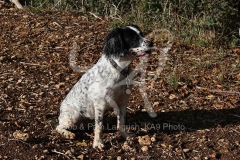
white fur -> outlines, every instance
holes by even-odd
[[[73,139],[75,135],[67,129],[75,128],[75,130],[77,126],[78,130],[80,125],[86,119],[90,119],[95,120],[95,125],[93,147],[101,149],[104,147],[101,136],[102,132],[102,121],[104,112],[112,108],[117,116],[117,127],[120,131],[123,137],[127,138],[131,136],[126,132],[124,127],[125,121],[126,109],[129,97],[129,94],[126,94],[126,90],[132,88],[127,88],[127,85],[115,85],[127,78],[121,74],[109,61],[108,57],[104,53],[96,64],[83,75],[77,83],[76,83],[63,101],[60,108],[59,123],[56,129],[57,131],[67,138]],[[128,54],[123,57],[112,58],[121,68],[125,69],[129,68],[132,61],[134,57],[130,54]],[[129,28],[133,30],[138,34],[140,33],[137,28],[131,27]],[[139,44],[141,46],[145,46],[140,51],[146,50],[146,45]],[[141,43],[146,43],[143,39]]]

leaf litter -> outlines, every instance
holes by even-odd
[[[68,57],[74,42],[78,44],[76,62],[82,66],[90,66],[96,63],[101,54],[105,37],[109,31],[108,27],[111,21],[103,18],[98,19],[89,14],[84,15],[73,13],[51,11],[35,13],[36,12],[0,8],[0,62],[1,66],[0,75],[0,140],[0,159],[114,159],[118,158],[139,159],[240,159],[240,144],[239,140],[240,130],[240,98],[239,94],[240,88],[239,74],[240,70],[240,55],[237,49],[219,49],[203,48],[192,45],[176,42],[170,52],[165,66],[159,77],[154,76],[157,67],[158,55],[153,54],[149,61],[151,65],[147,67],[146,89],[148,98],[158,116],[154,118],[150,118],[144,109],[143,99],[137,85],[133,88],[126,118],[126,123],[129,127],[128,131],[135,133],[136,137],[127,142],[113,130],[104,130],[103,137],[106,149],[102,152],[92,149],[93,130],[75,131],[78,137],[71,141],[63,138],[54,131],[59,113],[59,107],[61,102],[72,87],[82,75],[83,73],[74,72],[70,67]],[[105,124],[115,125],[116,117],[110,113],[106,113]],[[139,140],[146,140],[146,136],[148,141],[144,144],[139,144]],[[138,61],[134,61],[133,65],[137,65]]]

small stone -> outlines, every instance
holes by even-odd
[[[37,160],[44,160],[46,158],[44,156],[40,156]]]
[[[87,146],[86,142],[82,141],[84,142],[77,142],[76,146],[86,147]]]
[[[28,15],[23,15],[24,20],[25,19],[29,17]]]
[[[117,160],[121,160],[121,156],[119,156],[118,155]]]
[[[183,152],[186,153],[190,151],[190,149],[183,149]]]
[[[83,155],[79,155],[77,158],[81,160],[85,159],[84,158],[84,155],[82,154]]]
[[[131,160],[135,160],[135,158],[131,158]]]
[[[156,138],[155,137],[151,137],[151,141],[154,142],[156,142]]]
[[[5,110],[10,111],[12,111],[13,108],[11,107],[9,107]]]
[[[58,89],[62,86],[64,86],[64,83],[60,83],[58,84],[57,85],[56,83],[55,88]]]
[[[159,104],[158,100],[157,102],[155,102],[153,103],[153,107],[160,105]]]
[[[46,153],[45,154],[50,152],[46,149],[42,151],[44,152],[42,153]]]
[[[50,87],[48,85],[44,85],[43,88],[46,89]]]
[[[199,157],[194,157],[195,160],[201,160],[201,158]]]
[[[148,151],[148,147],[146,146],[144,146],[140,149],[144,152]]]
[[[145,136],[141,136],[143,137],[139,136],[138,139],[138,141],[140,145],[144,146],[145,145],[150,145],[151,144],[151,140],[149,136],[147,135]]]
[[[36,144],[32,146],[32,149],[36,149],[40,146],[37,144]]]
[[[145,108],[140,111],[145,112],[146,112],[146,109]]]

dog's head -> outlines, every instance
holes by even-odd
[[[153,42],[145,38],[144,37],[141,31],[138,26],[134,25],[131,25],[120,28],[117,28],[110,32],[111,33],[107,36],[106,41],[104,47],[104,54],[108,57],[124,57],[129,55],[137,57],[148,56],[151,52],[151,47],[153,46]]]

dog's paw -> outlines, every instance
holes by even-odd
[[[94,141],[93,146],[93,148],[98,149],[102,151],[104,147],[104,145],[102,141],[103,140],[98,140],[100,141]]]
[[[67,130],[60,127],[57,127],[56,130],[61,134],[62,134],[63,137],[69,139],[74,139],[75,138],[75,134]]]
[[[68,132],[64,132],[63,136],[68,139],[75,139],[75,134],[71,132],[67,131]]]

